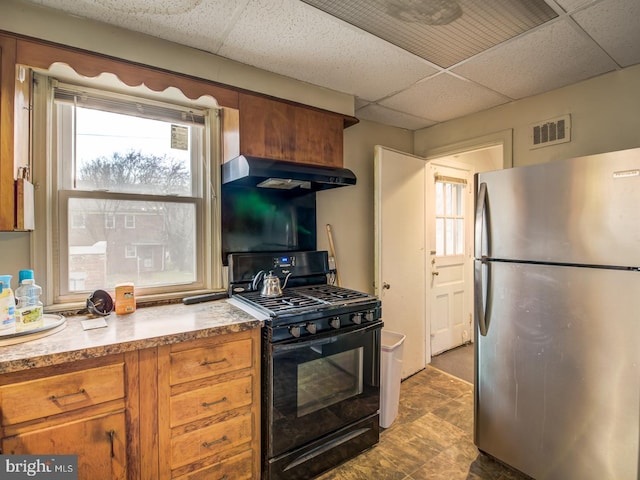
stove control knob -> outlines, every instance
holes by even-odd
[[[289,327],[289,332],[292,336],[297,338],[300,337],[301,333],[301,331],[300,326],[296,325],[294,325]]]
[[[364,316],[365,320],[370,322],[374,320],[374,311],[370,310],[371,311],[367,311]]]
[[[352,319],[353,323],[357,324],[361,324],[362,320],[362,313],[358,312],[360,313],[357,313],[353,314]]]
[[[331,327],[335,329],[339,329],[341,324],[340,319],[339,317],[333,317],[329,322],[330,327]]]
[[[312,322],[308,322],[305,326],[305,329],[311,334],[315,334],[317,330],[316,324]]]

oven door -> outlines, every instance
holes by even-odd
[[[270,458],[321,437],[377,412],[379,408],[380,388],[380,334],[383,323],[378,321],[374,323],[270,345],[271,353],[265,373],[271,388],[266,400],[267,431],[266,446]]]

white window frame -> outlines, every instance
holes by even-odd
[[[126,246],[125,244],[125,250],[124,257],[127,258],[136,258],[137,256],[137,247],[134,245],[127,244]]]
[[[65,201],[63,197],[59,198],[57,187],[59,171],[56,161],[57,141],[52,121],[53,109],[53,86],[58,81],[46,76],[36,75],[33,103],[34,107],[32,140],[34,164],[33,182],[45,186],[36,197],[36,224],[40,227],[35,230],[33,236],[33,263],[40,273],[39,277],[44,285],[43,300],[49,311],[63,310],[84,304],[87,295],[68,294],[68,279],[61,279],[60,272],[64,266],[60,264],[61,251],[58,242],[58,223],[65,222],[66,208],[61,202]],[[149,288],[142,290],[136,289],[137,300],[141,302],[184,296],[205,291],[218,290],[226,288],[221,256],[220,227],[220,207],[217,196],[220,186],[221,143],[219,110],[209,101],[203,106],[184,97],[183,104],[206,111],[205,131],[202,149],[204,157],[198,170],[193,170],[193,179],[202,193],[196,209],[199,224],[197,230],[197,280],[191,284]],[[164,94],[148,90],[148,95],[166,103],[172,103],[162,98]]]

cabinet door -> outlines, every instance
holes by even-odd
[[[240,154],[258,156],[288,161],[294,161],[296,150],[296,140],[294,119],[295,106],[261,97],[241,94],[239,103],[240,117],[239,141],[240,141]]]
[[[124,412],[120,412],[98,417],[75,421],[51,427],[20,434],[2,439],[2,454],[67,454],[78,455],[78,478],[83,479],[126,480],[127,476],[125,418]]]
[[[241,94],[239,100],[239,154],[258,156],[287,161],[341,167],[343,163],[343,137],[344,119],[341,115],[317,110],[257,96]]]
[[[341,116],[298,107],[295,112],[295,132],[296,160],[297,162],[339,167],[343,167],[343,126],[344,122]]]
[[[16,43],[15,39],[0,35],[0,231],[13,231],[15,218],[14,205],[14,117],[14,94],[15,84],[14,77],[16,53]]]

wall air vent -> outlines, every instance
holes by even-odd
[[[570,115],[567,114],[560,117],[535,124],[530,125],[530,149],[533,149],[556,144],[568,142],[571,140],[571,130]]]

